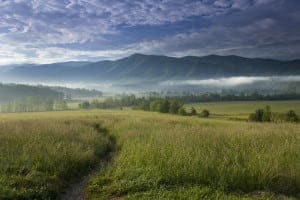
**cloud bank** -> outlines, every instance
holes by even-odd
[[[160,85],[165,86],[205,86],[222,87],[220,88],[227,87],[233,87],[243,85],[248,85],[259,82],[268,82],[272,81],[277,82],[295,82],[300,81],[300,76],[269,76],[255,77],[257,76],[249,77],[245,76],[242,76],[238,77],[232,77],[222,78],[212,79],[192,80],[187,80],[179,81],[181,80],[173,81],[175,80],[161,82]]]
[[[73,60],[88,60],[115,59],[129,55],[133,53],[162,54],[172,56],[201,55],[214,54],[225,55],[234,54],[249,57],[265,57],[285,59],[294,59],[300,57],[300,3],[296,0],[166,0],[126,0],[122,1],[116,0],[53,0],[49,1],[41,0],[0,0],[0,64],[32,62],[45,63]]]

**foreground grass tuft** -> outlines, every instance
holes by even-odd
[[[66,186],[77,178],[83,175],[103,156],[111,149],[111,141],[108,135],[95,122],[83,120],[55,120],[34,120],[16,121],[16,120],[0,123],[0,199],[56,199]]]

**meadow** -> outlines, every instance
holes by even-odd
[[[239,101],[217,102],[194,103],[191,103],[186,105],[186,109],[188,110],[192,107],[193,107],[199,112],[200,112],[204,109],[205,109],[209,110],[214,118],[241,119],[247,119],[250,113],[254,112],[255,110],[259,108],[263,108],[267,105],[269,105],[274,113],[285,113],[289,110],[293,110],[298,114],[300,114],[300,101],[298,100],[289,100],[287,101]]]
[[[231,120],[215,117],[213,107],[208,108],[213,115],[209,118],[201,118],[194,116],[182,116],[149,112],[126,110],[86,110],[53,112],[0,114],[0,199],[47,199],[59,198],[59,194],[69,185],[76,182],[77,178],[84,175],[112,149],[116,149],[113,158],[107,167],[100,170],[86,185],[85,192],[87,199],[299,199],[300,183],[300,125],[291,123],[256,123]],[[275,112],[283,112],[290,109],[299,110],[299,103],[283,102],[269,103]],[[233,115],[251,112],[267,102],[252,102],[256,105],[236,105],[236,112],[229,108]],[[221,103],[218,114],[222,114],[221,109],[226,109],[226,103]]]
[[[112,142],[105,130],[100,128],[95,121],[90,120],[46,119],[18,120],[17,118],[13,120],[5,121],[0,122],[0,199],[57,199],[68,185],[88,172],[112,147]]]

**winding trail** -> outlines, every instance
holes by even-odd
[[[97,173],[102,169],[106,168],[109,164],[113,156],[114,152],[115,151],[112,151],[103,159],[92,169],[90,170],[88,174],[81,178],[77,183],[70,185],[69,189],[68,187],[66,191],[66,192],[62,194],[61,199],[64,200],[85,200],[86,198],[85,189],[89,180]]]
[[[86,199],[86,195],[85,190],[88,183],[91,178],[92,177],[102,169],[104,169],[108,166],[112,159],[115,153],[116,149],[116,141],[112,138],[114,137],[110,137],[111,147],[110,151],[102,158],[100,160],[97,165],[96,165],[90,170],[88,174],[82,177],[81,178],[77,183],[71,184],[67,190],[62,194],[60,199],[65,200],[84,200]],[[98,123],[92,125],[93,128],[99,133],[108,135],[108,131],[106,128],[102,128]]]

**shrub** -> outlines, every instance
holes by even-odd
[[[262,109],[258,109],[255,111],[256,112],[249,115],[249,120],[251,121],[262,122],[263,118],[263,116],[264,110]]]
[[[262,117],[262,121],[265,122],[270,122],[271,121],[271,117],[272,115],[271,110],[269,105],[267,105],[263,111]]]
[[[165,100],[167,99],[163,100],[162,100],[159,105],[158,108],[159,108],[159,112],[164,113],[168,113],[170,108],[170,104],[169,100]]]
[[[79,104],[79,108],[83,109],[87,109],[90,108],[90,104],[89,101],[85,101]]]
[[[197,115],[197,112],[195,108],[193,106],[191,109],[191,115]]]
[[[286,121],[289,122],[298,122],[299,120],[299,118],[297,114],[292,110],[291,110],[287,112],[286,115]]]
[[[208,110],[204,109],[204,111],[203,109],[200,115],[202,117],[209,117],[210,113]]]
[[[175,100],[170,103],[169,113],[173,114],[177,114],[179,110],[182,105],[182,104]]]
[[[159,106],[161,102],[160,100],[155,100],[157,101],[153,101],[151,102],[149,108],[150,106],[150,111],[159,111]]]
[[[185,109],[183,108],[185,107],[180,107],[178,111],[178,114],[184,116],[187,114]]]

